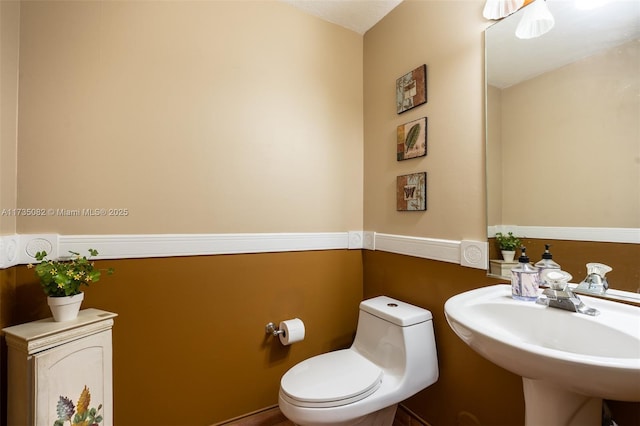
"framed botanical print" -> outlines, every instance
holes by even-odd
[[[397,178],[397,186],[396,197],[397,211],[422,211],[426,210],[426,199],[427,179],[426,172],[420,172],[411,174],[399,176]]]
[[[419,119],[406,123],[397,127],[397,146],[396,151],[397,157],[397,161],[407,160],[413,158],[425,156],[427,152],[427,116]]]
[[[427,73],[426,64],[421,66],[406,74],[396,80],[396,101],[397,113],[399,114],[418,106],[427,102]]]

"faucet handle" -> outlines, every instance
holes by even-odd
[[[599,263],[588,263],[586,264],[587,270],[587,275],[596,274],[599,276],[604,279],[606,273],[611,272],[613,268],[605,264]]]
[[[540,273],[540,277],[543,282],[547,282],[552,290],[565,291],[567,288],[569,282],[572,278],[572,275],[565,271],[558,269],[545,269]]]
[[[577,290],[584,292],[598,294],[604,294],[609,287],[607,279],[604,275],[612,270],[611,266],[599,263],[587,263],[587,277],[578,285]]]

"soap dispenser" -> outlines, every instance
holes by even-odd
[[[511,270],[511,276],[512,296],[514,299],[526,301],[534,301],[538,298],[539,279],[538,270],[531,265],[525,247],[521,247],[521,255],[518,260],[519,265]]]
[[[542,285],[549,286],[550,284],[545,280],[543,276],[543,272],[548,269],[553,269],[560,270],[561,268],[559,264],[552,260],[552,255],[549,250],[550,246],[549,244],[545,244],[545,250],[542,255],[542,259],[533,266],[537,269],[539,276],[539,284]]]

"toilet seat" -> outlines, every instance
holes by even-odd
[[[281,379],[281,396],[288,402],[296,406],[317,408],[332,407],[349,404],[361,400],[374,393],[381,386],[383,372],[379,367],[356,352],[350,349],[346,349],[316,356],[301,362],[289,370]]]

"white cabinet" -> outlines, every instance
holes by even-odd
[[[8,426],[55,426],[83,424],[105,426],[113,426],[112,357],[111,331],[116,314],[95,309],[81,310],[77,319],[66,322],[55,322],[50,318],[3,329],[8,347]]]

